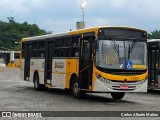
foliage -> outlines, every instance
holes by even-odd
[[[22,23],[19,23],[15,21],[13,17],[8,17],[8,22],[0,21],[0,47],[4,47],[9,49],[12,50],[20,50],[20,44],[19,44],[21,39],[25,37],[39,36],[40,35],[51,34],[51,32],[48,32],[39,28],[38,25],[34,24],[30,24],[26,22]]]
[[[160,39],[160,30],[156,30],[154,31],[149,34],[148,33],[148,38],[151,39]]]

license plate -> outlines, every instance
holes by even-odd
[[[128,89],[129,88],[128,85],[120,85],[120,89]]]

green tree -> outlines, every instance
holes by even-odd
[[[149,34],[148,33],[148,38],[151,39],[160,39],[160,30],[156,30],[154,31]]]
[[[15,23],[14,17],[7,17],[9,21],[9,23]]]
[[[34,24],[29,24],[28,22],[20,23],[16,22],[14,17],[8,17],[8,22],[0,21],[0,47],[4,47],[12,50],[20,50],[20,44],[16,44],[21,42],[20,41],[20,40],[25,37],[39,36],[40,35],[51,34],[51,32],[48,32],[44,30],[39,28],[38,25]]]

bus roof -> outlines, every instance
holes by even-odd
[[[147,42],[160,42],[160,39],[148,39]]]
[[[69,35],[80,34],[88,32],[95,32],[97,34],[99,29],[102,28],[125,28],[137,30],[142,31],[146,31],[138,28],[135,28],[123,26],[97,26],[99,27],[95,27],[82,29],[71,31],[59,33],[54,34],[50,34],[38,36],[30,37],[26,38],[22,38],[22,43],[24,41],[28,41],[37,40],[50,38],[55,37],[65,36]]]
[[[159,47],[160,45],[160,39],[148,39],[147,42],[147,46],[152,47]]]

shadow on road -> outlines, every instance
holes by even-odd
[[[160,95],[160,90],[148,90],[148,92],[149,94]]]
[[[93,94],[89,93],[87,93],[84,99],[76,99],[74,98],[69,90],[54,89],[50,89],[43,91],[35,91],[33,87],[26,87],[26,89],[31,91],[34,92],[39,92],[43,93],[47,95],[51,95],[55,96],[54,95],[58,96],[62,96],[66,97],[66,100],[69,96],[70,97],[76,100],[87,101],[92,102],[96,102],[100,103],[103,102],[107,103],[105,102],[112,103],[125,103],[136,104],[136,102],[125,100],[121,99],[123,100],[117,100],[107,97],[109,96],[104,96],[100,94],[102,93],[98,93],[98,95]],[[106,92],[105,94],[107,94]]]

